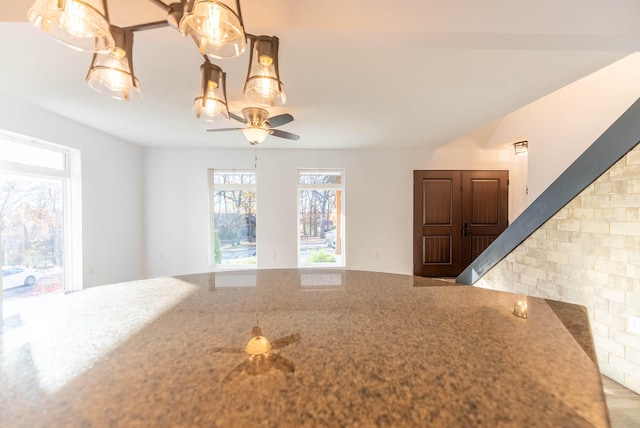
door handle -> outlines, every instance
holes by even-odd
[[[468,227],[468,223],[464,222],[466,223],[463,223],[462,234],[463,236],[467,236],[469,234]]]

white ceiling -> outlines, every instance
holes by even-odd
[[[614,6],[601,0],[482,0],[394,0],[242,0],[245,29],[252,34],[277,35],[280,39],[280,70],[287,97],[285,106],[269,109],[272,115],[289,112],[296,120],[280,129],[301,135],[297,143],[270,136],[260,147],[270,148],[437,147],[469,133],[640,48],[640,3],[636,0],[617,0]],[[206,133],[209,127],[238,127],[238,122],[214,124],[196,119],[191,109],[199,88],[201,57],[193,42],[169,27],[135,33],[134,63],[144,97],[126,102],[113,100],[91,90],[84,80],[92,54],[74,51],[52,40],[26,22],[26,14],[32,0],[3,0],[0,15],[0,91],[81,123],[144,146],[250,147],[241,133]],[[109,0],[109,9],[113,25],[126,26],[165,19],[163,11],[149,0]],[[237,113],[250,104],[241,93],[248,63],[248,51],[239,58],[215,61],[227,72],[227,91],[231,110]]]

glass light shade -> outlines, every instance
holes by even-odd
[[[521,141],[514,143],[514,148],[516,156],[517,155],[526,155],[528,152],[528,141],[524,140],[526,141]]]
[[[237,12],[223,1],[195,0],[192,9],[182,19],[180,23],[180,30],[186,36],[191,36],[202,54],[215,58],[229,58],[238,56],[244,52],[246,44],[246,37],[242,23],[239,17],[239,2],[235,1]]]
[[[271,345],[269,341],[265,337],[261,336],[256,336],[251,338],[245,348],[245,352],[246,352],[253,356],[256,355],[263,355],[268,353],[271,349]]]
[[[226,94],[226,74],[217,66],[212,64],[208,61],[201,65],[202,81],[202,87],[200,95],[194,99],[194,109],[198,118],[203,118],[209,121],[219,121],[229,119],[229,115]]]
[[[250,143],[252,145],[256,145],[262,143],[266,139],[269,134],[268,130],[261,128],[252,127],[246,128],[241,130]]]
[[[248,99],[265,106],[274,106],[284,104],[286,99],[282,82],[280,80],[278,66],[278,46],[279,42],[277,37],[261,36],[252,38],[251,49],[251,58],[248,73],[243,92]]]
[[[36,0],[28,12],[28,18],[30,22],[56,40],[70,47],[78,50],[96,52],[107,52],[114,47],[114,40],[110,31],[110,27],[102,0]]]
[[[94,54],[93,60],[89,71],[86,78],[90,87],[99,92],[120,100],[129,100],[131,95],[139,95],[139,80],[134,76],[132,57],[133,33],[131,30],[123,30],[116,27],[111,27],[116,41],[116,47],[108,53],[98,53]]]

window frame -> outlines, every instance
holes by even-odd
[[[40,176],[46,178],[71,178],[71,165],[72,149],[54,144],[32,139],[29,139],[19,135],[0,130],[0,141],[5,141],[57,153],[63,155],[63,160],[64,166],[62,169],[52,168],[5,160],[0,159],[0,170],[8,171],[27,175]]]
[[[297,249],[296,256],[298,268],[344,268],[347,266],[346,257],[346,214],[345,193],[346,185],[345,172],[344,168],[297,168],[297,177],[296,198],[297,202],[296,206],[297,214],[296,231]],[[340,212],[336,214],[340,216],[340,255],[341,259],[340,262],[303,263],[300,256],[301,246],[301,236],[300,232],[301,216],[301,201],[300,194],[302,190],[329,190],[335,190],[340,192]],[[305,174],[334,174],[340,176],[340,183],[301,183],[301,176]]]
[[[81,158],[80,150],[32,138],[0,129],[0,142],[6,141],[58,153],[63,155],[64,169],[45,167],[10,161],[0,160],[0,174],[9,174],[44,179],[60,180],[62,184],[63,222],[64,268],[64,292],[78,291],[83,289],[82,209]]]
[[[215,192],[220,189],[221,184],[215,185],[215,177],[216,173],[244,174],[251,174],[254,178],[254,184],[226,184],[222,185],[226,191],[253,191],[255,195],[255,214],[257,219],[258,203],[257,180],[257,171],[254,169],[236,169],[214,168],[208,168],[209,194],[209,244],[208,259],[209,267],[214,270],[245,269],[257,269],[258,263],[258,252],[257,229],[256,232],[256,254],[255,256],[256,262],[251,264],[245,263],[241,264],[237,263],[233,264],[216,264],[215,258]]]

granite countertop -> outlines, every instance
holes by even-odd
[[[609,421],[598,368],[595,362],[586,312],[575,306],[528,297],[528,319],[512,315],[516,295],[403,275],[343,270],[308,270],[284,269],[210,273],[111,284],[61,296],[41,307],[5,319],[1,344],[0,425],[9,427],[256,426],[428,426],[433,427],[482,426],[608,427]]]

